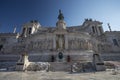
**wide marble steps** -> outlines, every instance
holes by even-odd
[[[72,63],[66,62],[50,62],[50,71],[71,71],[71,67]]]

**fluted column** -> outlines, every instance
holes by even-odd
[[[68,37],[69,36],[65,35],[65,49],[68,49]]]
[[[54,34],[53,39],[53,49],[56,49],[56,36]]]

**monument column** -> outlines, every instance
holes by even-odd
[[[56,49],[56,35],[54,35],[53,38],[53,49]]]
[[[60,9],[59,11],[58,20],[56,24],[56,30],[57,34],[56,35],[56,40],[55,38],[56,42],[54,45],[54,48],[61,49],[66,49],[67,47],[67,41],[66,43],[67,39],[65,35],[67,31],[66,30],[66,24],[64,20],[64,17]]]
[[[65,35],[65,49],[68,49],[68,37],[69,36]]]

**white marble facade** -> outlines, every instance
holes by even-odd
[[[113,32],[115,31],[109,31],[105,32],[103,31],[102,22],[96,21],[91,20],[93,19],[85,19],[84,23],[82,25],[78,26],[71,26],[67,27],[62,13],[59,13],[58,20],[55,27],[45,27],[41,25],[40,24],[38,21],[34,20],[27,23],[22,26],[22,30],[20,34],[14,33],[0,33],[0,53],[3,54],[20,54],[24,52],[25,51],[29,53],[27,54],[42,54],[40,55],[48,54],[53,55],[54,53],[59,54],[57,53],[62,52],[65,54],[69,55],[75,54],[80,55],[82,54],[81,50],[82,52],[87,54],[87,52],[84,52],[89,50],[93,51],[93,54],[97,54],[109,52],[120,52],[120,33],[119,31]],[[70,54],[69,52],[70,50]]]

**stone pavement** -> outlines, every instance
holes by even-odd
[[[110,71],[102,71],[104,72],[100,72],[92,73],[94,72],[90,73],[76,73],[62,72],[0,72],[0,80],[120,80],[120,74],[114,75],[112,75]]]

